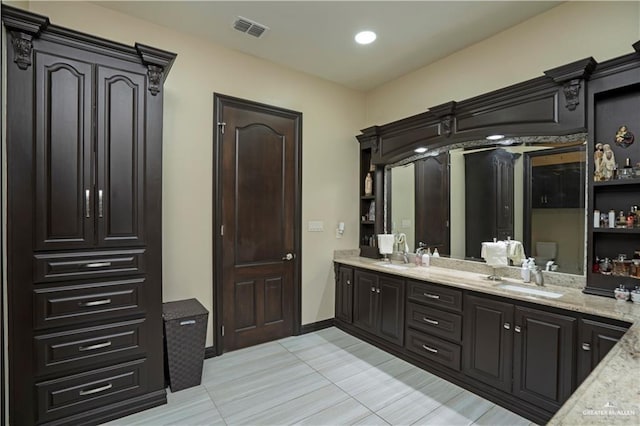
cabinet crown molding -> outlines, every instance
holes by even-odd
[[[27,34],[33,37],[39,35],[42,31],[48,27],[50,23],[49,18],[9,6],[3,4],[1,8],[2,15],[1,17],[2,21],[7,29],[12,32],[18,32]]]

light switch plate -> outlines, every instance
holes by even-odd
[[[324,230],[324,225],[323,221],[309,221],[308,224],[308,231],[311,232],[323,232]]]

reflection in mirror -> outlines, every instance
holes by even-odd
[[[437,247],[441,253],[458,259],[479,260],[480,241],[509,238],[523,242],[527,256],[536,258],[536,263],[545,269],[550,261],[549,267],[559,272],[581,275],[585,273],[585,160],[584,141],[587,135],[575,135],[568,137],[530,141],[520,138],[514,143],[513,139],[502,145],[484,146],[487,142],[478,142],[448,150],[415,157],[386,169],[388,186],[386,207],[390,212],[387,229],[395,233],[406,233],[410,251],[415,251],[419,240],[432,248]],[[447,173],[446,180],[436,173],[424,174],[425,167],[419,162],[425,159],[438,159]],[[442,191],[434,190],[434,186],[442,185],[446,181],[446,189]],[[446,235],[448,247],[441,241],[440,235]],[[446,202],[447,210],[440,207]]]
[[[391,216],[391,232],[395,234],[401,233],[405,234],[409,252],[415,252],[416,247],[415,240],[415,171],[413,162],[408,164],[394,168],[391,183],[391,193],[392,193],[390,210]]]

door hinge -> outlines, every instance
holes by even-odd
[[[225,329],[224,324],[221,328],[221,336],[225,337],[224,336],[225,334]]]
[[[218,125],[220,129],[222,134],[226,133],[225,132],[225,128],[226,124],[225,122],[218,122],[217,125]]]
[[[224,236],[224,225],[221,225],[220,231],[220,235],[223,236]]]

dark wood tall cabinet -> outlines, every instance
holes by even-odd
[[[415,161],[415,242],[422,242],[432,249],[436,247],[441,255],[450,255],[450,217],[449,206],[450,202],[449,153],[445,152],[436,156],[432,156]]]
[[[494,237],[500,240],[506,240],[514,235],[514,163],[518,156],[503,149],[494,149],[465,155],[465,239],[466,243],[465,256],[471,259],[481,259],[481,242],[492,241]]]
[[[47,18],[2,5],[2,20],[9,35],[7,42],[7,250],[10,417],[12,425],[98,423],[167,402],[163,370],[162,317],[161,184],[163,83],[176,54],[139,44],[127,46],[52,25]]]

